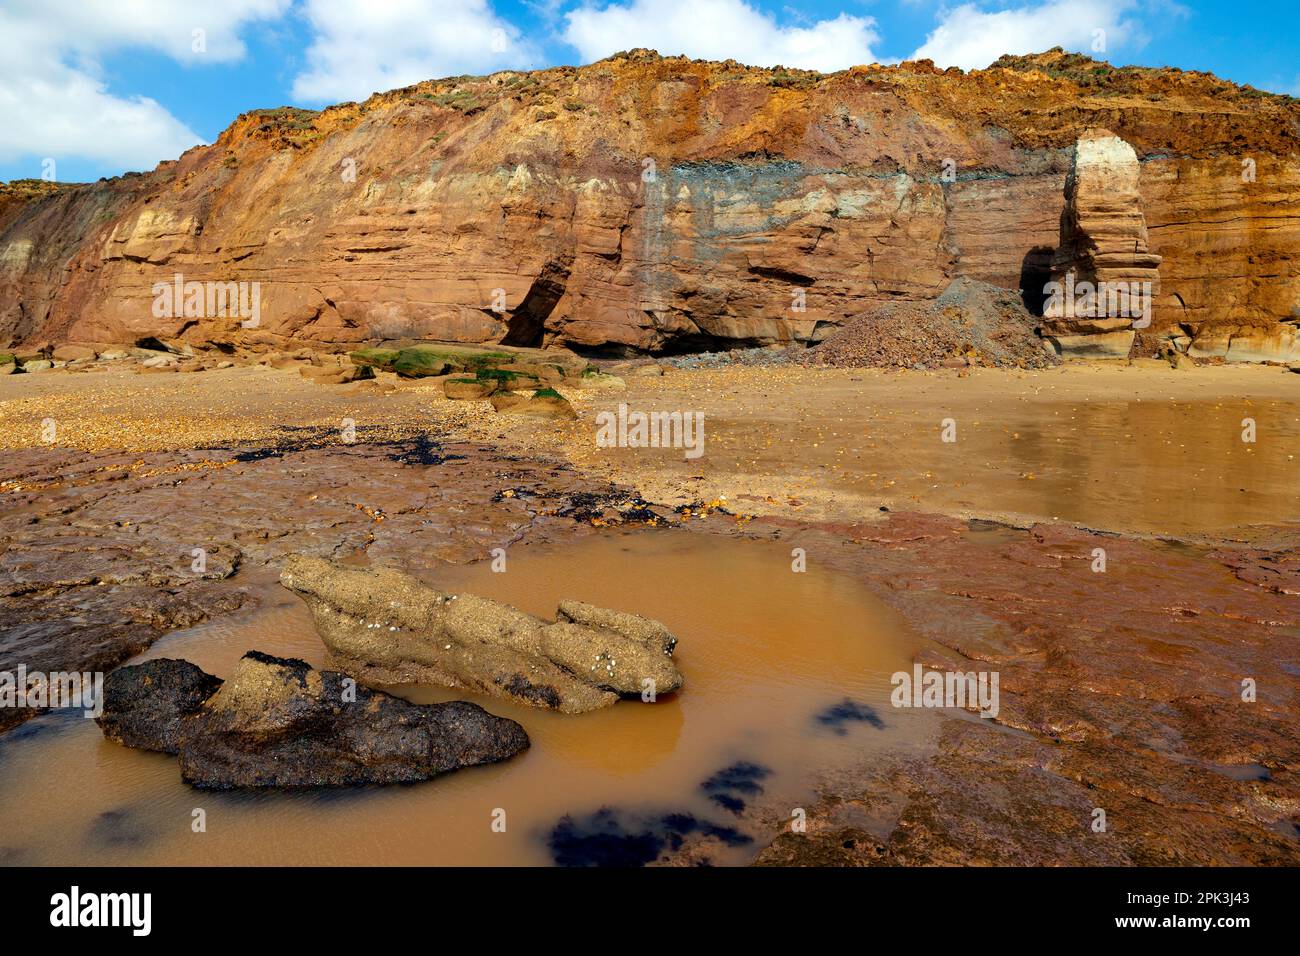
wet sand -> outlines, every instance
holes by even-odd
[[[662,377],[631,376],[626,391],[568,391],[580,420],[546,426],[490,412],[485,403],[447,401],[437,383],[402,382],[386,393],[373,383],[323,389],[290,372],[251,366],[193,374],[139,375],[116,371],[0,378],[0,434],[6,447],[42,447],[42,422],[57,423],[55,446],[88,450],[217,447],[310,433],[314,443],[343,443],[347,421],[372,442],[432,433],[443,439],[482,441],[530,453],[561,455],[588,473],[639,489],[649,499],[670,503],[726,500],[734,510],[826,520],[856,519],[884,507],[1010,521],[1058,520],[1104,530],[1169,536],[1222,534],[1252,526],[1300,521],[1300,375],[1265,366],[1209,366],[1177,370],[1155,361],[1135,364],[1083,363],[1042,371],[913,371],[770,368],[670,371]],[[597,415],[623,404],[633,410],[699,412],[705,416],[705,453],[691,460],[675,449],[597,447]],[[1245,419],[1254,421],[1255,441],[1242,441]],[[942,440],[949,419],[956,441]]]
[[[631,378],[629,391],[579,397],[582,420],[563,444],[566,455],[586,468],[631,482],[657,501],[725,500],[748,512],[836,520],[860,518],[884,506],[895,511],[916,510],[1009,521],[1057,520],[1105,530],[1173,536],[1228,533],[1245,526],[1300,521],[1300,376],[1277,368],[1207,367],[1173,371],[1164,362],[1140,366],[1082,365],[1039,371],[971,370],[966,378],[951,372],[757,369],[672,371],[661,378]],[[597,448],[595,415],[623,403],[638,410],[698,411],[705,414],[705,455],[693,461],[670,449]],[[1256,442],[1241,441],[1245,417],[1256,421]],[[943,442],[944,422],[951,418],[956,441]]]

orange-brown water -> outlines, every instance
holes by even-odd
[[[969,379],[884,374],[872,369],[822,374],[752,370],[682,374],[635,381],[627,393],[600,393],[586,404],[567,451],[575,460],[636,488],[653,501],[727,499],[735,509],[769,512],[796,501],[795,513],[805,517],[862,518],[880,507],[1029,521],[1057,519],[1106,530],[1174,536],[1208,534],[1300,520],[1300,377],[1270,369],[1199,369],[1194,372],[1084,368],[1020,374],[979,371]],[[623,403],[634,409],[702,411],[705,415],[703,456],[688,460],[679,449],[596,448],[594,416]],[[1244,420],[1254,421],[1254,441],[1243,441]],[[950,419],[952,441],[944,441],[944,423]]]
[[[127,749],[104,740],[94,723],[79,717],[44,717],[0,739],[0,862],[51,864],[545,864],[555,860],[548,836],[566,813],[580,820],[604,807],[651,817],[675,811],[747,834],[747,823],[710,800],[700,784],[723,768],[744,760],[768,769],[760,794],[742,794],[782,813],[811,803],[816,769],[895,748],[927,748],[933,724],[924,713],[889,708],[889,675],[909,666],[920,639],[854,580],[810,565],[806,573],[793,573],[789,545],[667,532],[595,537],[558,549],[512,548],[506,573],[493,573],[487,565],[451,566],[424,576],[439,588],[477,592],[550,618],[559,599],[571,597],[659,618],[679,637],[677,660],[687,682],[682,692],[649,705],[634,700],[591,715],[564,716],[513,706],[496,699],[473,698],[492,711],[521,721],[533,739],[530,751],[503,765],[470,769],[419,785],[332,792],[230,794],[195,791],[180,782],[176,758]],[[183,657],[222,677],[249,648],[323,664],[323,650],[304,605],[277,585],[266,584],[260,609],[170,635],[145,656]],[[872,706],[885,726],[852,720],[828,727],[815,716],[846,698]],[[744,862],[762,843],[741,843],[713,852],[714,863]],[[410,687],[395,689],[416,701],[451,699],[449,692]],[[195,808],[206,812],[206,833],[191,829]],[[505,810],[506,832],[491,829],[495,810]]]

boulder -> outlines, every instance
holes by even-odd
[[[373,379],[375,375],[373,367],[352,365],[348,366],[327,365],[322,367],[312,366],[300,368],[300,373],[303,377],[318,384],[348,384],[356,381]]]
[[[664,375],[665,371],[664,367],[657,364],[645,364],[631,367],[625,374],[636,377],[659,377]]]
[[[1127,359],[1131,352],[1136,332],[1130,329],[1125,331],[1074,335],[1044,334],[1059,356],[1068,359]]]
[[[570,404],[561,394],[550,388],[537,390],[532,396],[523,396],[513,393],[503,393],[492,395],[490,400],[495,410],[500,413],[518,414],[551,419],[577,419],[577,414]]]
[[[22,368],[24,372],[33,373],[51,370],[55,366],[52,361],[41,359],[24,361]]]
[[[513,373],[522,380],[532,383],[551,385],[558,384],[564,380],[564,373],[559,367],[545,364],[526,362],[511,362],[495,367],[500,371]]]
[[[468,701],[421,705],[359,686],[341,673],[315,670],[304,662],[249,651],[224,683],[187,661],[160,659],[118,669],[105,680],[103,712],[97,719],[106,737],[127,746],[179,755],[183,781],[205,789],[318,787],[416,782],[464,767],[506,760],[530,746],[528,737],[519,723],[492,715]]]
[[[64,345],[54,349],[52,355],[54,359],[67,362],[82,361],[91,361],[97,358],[97,354],[94,348],[81,345]]]
[[[547,350],[497,345],[477,346],[453,343],[422,343],[398,348],[365,348],[350,353],[351,360],[357,365],[368,365],[409,378],[433,377],[455,372],[469,372],[477,375],[486,370],[508,370],[531,382],[558,381],[567,373],[576,373],[586,367],[586,361],[566,350]]]
[[[571,384],[575,387],[583,389],[608,390],[626,390],[626,381],[621,377],[594,370],[589,370],[578,376],[566,379],[566,383]]]
[[[453,400],[481,400],[493,394],[497,389],[497,383],[493,380],[484,380],[468,378],[448,378],[443,383],[444,394],[447,398]]]
[[[518,393],[505,391],[493,394],[489,400],[495,412],[506,412],[523,405],[529,401],[528,397]]]
[[[274,352],[263,357],[259,364],[265,365],[277,370],[284,370],[301,369],[306,366],[312,366],[310,358],[303,355]]]
[[[329,653],[330,663],[366,682],[384,684],[423,683],[466,689],[564,713],[580,713],[612,706],[620,697],[637,696],[649,687],[659,695],[680,689],[683,680],[672,659],[677,640],[660,622],[571,601],[561,602],[554,623],[475,595],[442,593],[395,569],[364,570],[340,566],[318,558],[296,555],[285,560],[280,583],[303,598],[312,612],[316,628]]]

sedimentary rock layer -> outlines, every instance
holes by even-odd
[[[1164,259],[1150,336],[1187,335],[1202,353],[1261,359],[1293,351],[1300,248],[1300,109],[1294,101],[1179,70],[1121,69],[1056,51],[1031,57],[1006,57],[983,72],[937,71],[927,61],[822,74],[630,53],[585,67],[429,82],[318,112],[286,109],[246,113],[216,140],[148,173],[71,188],[13,184],[0,195],[0,343],[121,342],[151,335],[256,348],[428,339],[618,350],[670,350],[814,340],[874,303],[933,297],[958,276],[1041,290],[1057,243],[1064,184],[1076,138],[1089,127],[1106,127],[1135,148],[1151,253]],[[237,313],[155,307],[154,283],[172,283],[178,273],[188,281],[260,283],[259,321]]]
[[[1059,244],[1052,258],[1050,292],[1044,310],[1044,330],[1061,354],[1127,358],[1138,330],[1151,326],[1153,306],[1160,290],[1159,269],[1161,257],[1151,253],[1139,186],[1140,168],[1135,151],[1127,142],[1105,129],[1086,130],[1076,143],[1065,187],[1066,206],[1062,213]]]

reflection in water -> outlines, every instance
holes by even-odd
[[[1300,520],[1300,405],[1277,401],[1174,402],[1166,401],[1013,402],[972,398],[955,411],[958,441],[942,443],[933,403],[885,407],[857,404],[847,418],[842,404],[793,409],[786,417],[716,415],[710,420],[709,453],[696,464],[618,449],[609,453],[611,459],[680,475],[697,470],[723,487],[747,488],[756,474],[792,475],[792,485],[861,497],[863,514],[886,500],[897,510],[911,509],[980,515],[1017,515],[1037,519],[1057,519],[1107,530],[1175,535]],[[1243,442],[1241,421],[1249,416],[1257,423],[1257,441]]]
[[[590,538],[556,549],[512,548],[506,573],[493,573],[487,564],[447,567],[425,576],[436,587],[480,593],[550,618],[563,597],[660,618],[680,638],[676,659],[687,680],[683,691],[650,704],[630,700],[599,713],[566,717],[478,697],[485,708],[523,722],[534,743],[529,752],[506,764],[468,770],[415,786],[304,793],[207,793],[180,784],[175,758],[127,749],[105,741],[93,722],[52,715],[0,740],[0,861],[51,864],[535,864],[602,861],[601,853],[654,855],[692,835],[711,834],[720,842],[717,862],[742,862],[759,849],[736,814],[758,798],[798,807],[811,795],[811,770],[892,747],[923,746],[932,725],[919,711],[895,711],[888,705],[889,674],[909,667],[916,642],[898,618],[852,580],[823,570],[792,573],[788,546],[668,532]],[[147,656],[183,657],[222,677],[250,648],[324,664],[306,605],[268,581],[261,609],[171,635]],[[421,701],[452,699],[450,691],[405,687],[402,695]],[[191,830],[195,808],[206,810],[206,833]],[[495,810],[506,811],[506,833],[490,829]],[[610,837],[614,826],[632,842]]]

